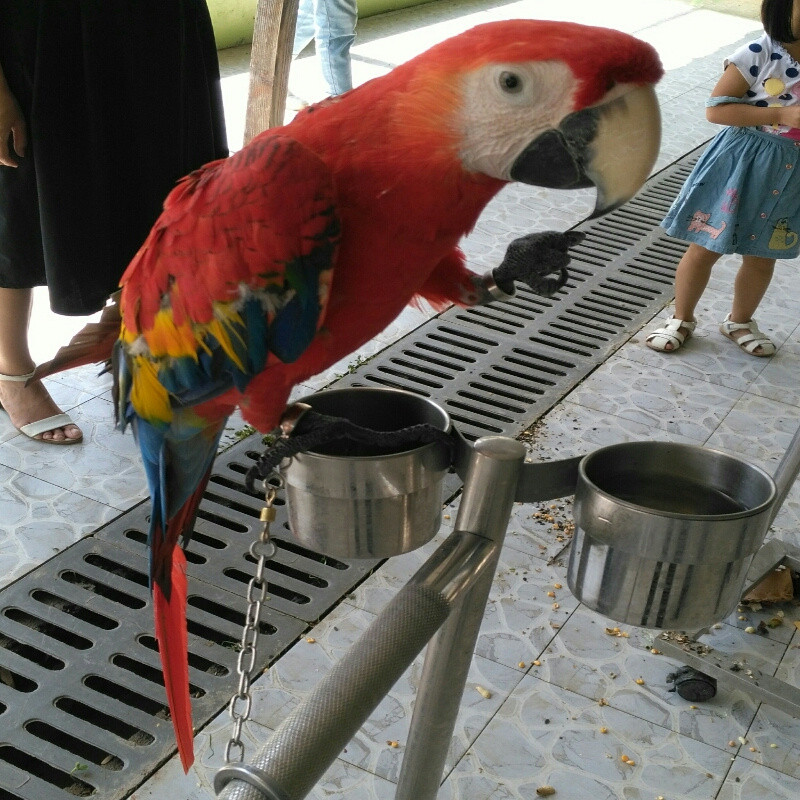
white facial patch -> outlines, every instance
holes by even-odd
[[[463,103],[459,120],[462,131],[462,147],[459,154],[465,169],[510,181],[510,171],[515,159],[525,147],[543,131],[555,127],[573,109],[573,96],[576,85],[575,77],[564,63],[554,61],[486,65],[467,74],[464,80]]]

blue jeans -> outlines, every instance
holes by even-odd
[[[352,88],[352,76],[350,58],[350,49],[355,37],[355,29],[357,21],[357,0],[300,0],[293,49],[294,58],[314,39],[316,51],[325,81],[332,96],[340,94]]]

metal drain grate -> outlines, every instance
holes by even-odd
[[[107,800],[125,797],[176,749],[169,719],[153,628],[145,545],[149,507],[145,502],[0,592],[0,800],[60,800],[97,794]],[[224,708],[236,686],[236,664],[243,625],[247,584],[254,572],[254,561],[247,551],[260,529],[259,515],[264,499],[246,492],[241,479],[261,450],[259,437],[250,437],[220,456],[200,510],[200,518],[187,556],[189,576],[188,620],[190,676],[195,724],[203,724]],[[268,597],[255,661],[261,672],[373,569],[377,561],[345,562],[305,550],[290,536],[285,508],[279,507],[274,529],[277,553],[268,565]]]
[[[148,506],[143,503],[0,592],[0,800],[63,800],[95,794],[107,800],[123,799],[175,751],[153,633],[145,547]],[[675,265],[686,246],[665,236],[658,225],[703,148],[699,148],[651,180],[635,199],[605,218],[580,225],[588,237],[574,253],[569,284],[549,301],[522,289],[514,299],[485,308],[447,311],[337,382],[337,386],[374,385],[406,389],[428,396],[446,407],[461,432],[470,439],[493,433],[514,435],[531,424],[618,347],[671,296]],[[247,550],[258,532],[261,500],[244,490],[242,477],[261,450],[260,438],[253,435],[218,457],[189,553],[189,657],[195,722],[200,726],[223,709],[235,687],[236,650],[244,620],[244,594],[254,566]],[[369,574],[377,562],[337,560],[303,549],[289,535],[285,509],[279,508],[275,529],[278,553],[269,566],[269,597],[257,657],[258,670],[268,665]]]

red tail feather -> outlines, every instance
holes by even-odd
[[[182,548],[175,546],[172,555],[171,588],[169,601],[165,597],[157,582],[153,587],[155,630],[158,642],[167,698],[179,752],[184,771],[188,772],[194,760],[193,745],[193,733],[187,655],[188,646],[185,609],[187,596],[186,561]]]

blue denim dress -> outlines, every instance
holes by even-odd
[[[669,236],[696,243],[712,251],[723,254],[737,253],[780,259],[795,258],[800,252],[800,142],[754,128],[727,127],[716,136],[701,156],[662,224]]]
[[[765,127],[726,127],[711,142],[700,158],[662,224],[669,235],[694,243],[721,254],[737,253],[777,259],[796,257],[800,251],[800,145],[797,129]],[[762,107],[797,104],[800,100],[800,66],[781,44],[764,33],[761,37],[740,47],[725,61],[725,66],[734,65],[750,86],[743,97],[711,97],[706,106],[732,103],[744,103]]]

